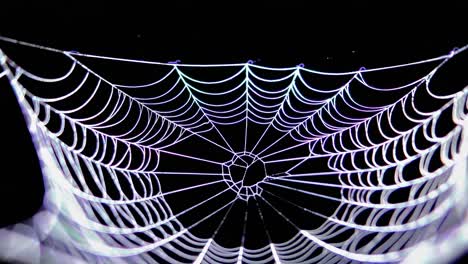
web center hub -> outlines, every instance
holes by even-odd
[[[237,193],[237,195],[240,199],[247,200],[251,197],[262,194],[262,189],[259,185],[267,176],[265,162],[257,156],[251,153],[240,152],[235,154],[231,160],[223,164],[223,177],[230,189]]]

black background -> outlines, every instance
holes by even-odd
[[[62,5],[18,3],[3,6],[0,35],[66,50],[75,50],[84,53],[167,62],[179,59],[183,63],[233,63],[254,60],[256,64],[268,66],[292,66],[302,63],[309,68],[326,71],[342,71],[355,70],[362,66],[369,68],[411,62],[447,54],[454,48],[466,45],[468,41],[462,8],[456,4],[434,6],[427,10],[427,5],[412,8],[402,5],[383,4],[376,6],[332,3],[328,6],[307,5],[305,0],[286,4],[259,2],[255,4],[201,4],[176,2],[170,5],[144,6],[136,2],[126,6],[97,6],[63,1]],[[0,178],[0,227],[24,220],[33,215],[41,205],[43,192],[42,179],[34,149],[17,103],[11,90],[1,89],[0,94],[1,141]],[[13,49],[11,44],[0,42],[0,49]]]

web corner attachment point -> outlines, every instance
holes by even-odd
[[[459,49],[460,48],[456,47],[452,49],[449,55],[449,57],[453,57],[459,50]]]
[[[71,54],[77,54],[77,55],[82,53],[78,52],[80,51],[74,50],[69,50],[71,51],[67,51],[64,53]]]

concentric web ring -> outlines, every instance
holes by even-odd
[[[431,81],[445,65],[465,49],[436,58],[402,65],[340,73],[319,72],[300,66],[285,68],[271,68],[248,63],[217,65],[192,65],[119,59],[48,49],[55,52],[50,57],[61,57],[62,76],[41,76],[0,52],[1,78],[8,80],[20,103],[39,156],[48,190],[43,210],[34,226],[41,244],[58,249],[79,259],[95,262],[119,262],[252,263],[294,263],[399,262],[420,243],[436,237],[440,231],[463,221],[466,209],[464,201],[466,176],[468,88],[440,90],[431,87]],[[414,71],[411,80],[403,80],[391,87],[372,82],[373,77],[390,78],[395,71]]]

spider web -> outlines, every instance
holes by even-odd
[[[441,68],[465,48],[437,58],[401,65],[339,73],[320,72],[299,66],[283,68],[260,67],[251,61],[244,64],[195,65],[122,59],[62,51],[4,39],[56,53],[68,67],[60,77],[43,77],[27,70],[0,51],[2,70],[0,77],[8,80],[19,101],[40,158],[47,189],[43,213],[38,215],[34,227],[41,243],[83,260],[102,263],[126,261],[208,263],[292,262],[296,263],[397,262],[402,260],[422,241],[427,241],[463,218],[465,212],[466,142],[467,88],[451,93],[431,88],[431,81]],[[391,87],[382,87],[371,82],[374,77],[387,78],[394,71],[410,71],[416,69],[418,77]],[[135,77],[139,66],[151,73],[144,78]],[[115,74],[111,64],[128,68]]]

